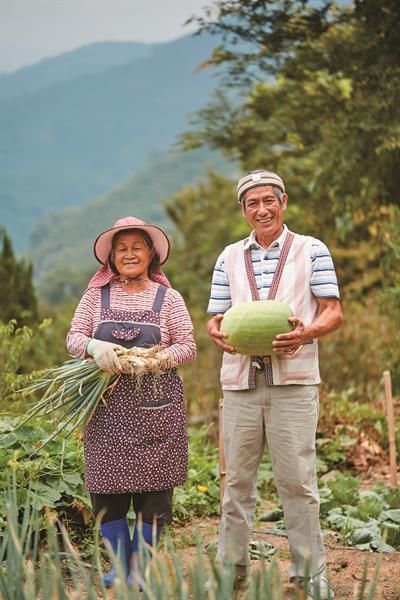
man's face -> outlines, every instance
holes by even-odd
[[[284,213],[287,203],[287,195],[283,193],[283,207],[281,205],[277,196],[276,196],[272,186],[259,186],[252,188],[245,193],[244,198],[244,203],[240,202],[242,213],[247,220],[251,227],[255,230],[257,239],[259,242],[264,240],[272,242],[279,236],[283,228],[283,223]]]

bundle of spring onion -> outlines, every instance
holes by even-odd
[[[26,422],[35,417],[51,417],[55,429],[48,438],[42,442],[41,447],[53,440],[58,435],[68,435],[77,428],[87,425],[100,401],[106,402],[106,398],[118,382],[120,376],[102,371],[92,359],[73,359],[56,368],[45,370],[39,379],[31,382],[28,386],[21,391],[25,396],[44,389],[43,397],[29,409],[25,417],[17,426],[14,431],[22,427]],[[135,377],[135,385],[140,385],[141,379],[146,374],[153,374],[157,377],[174,366],[173,358],[158,345],[150,348],[134,348],[117,352],[122,368],[122,372]]]

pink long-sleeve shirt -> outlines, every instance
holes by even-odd
[[[171,354],[176,364],[186,364],[194,361],[196,357],[196,345],[194,339],[193,326],[183,298],[176,290],[168,287],[160,313],[161,346]],[[71,323],[71,328],[67,335],[67,350],[72,356],[84,358],[87,345],[89,341],[94,335],[101,318],[101,287],[95,287],[85,291],[77,307]],[[159,284],[151,281],[149,287],[144,291],[128,295],[117,280],[111,280],[110,285],[110,308],[125,311],[151,310]]]

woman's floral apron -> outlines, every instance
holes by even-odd
[[[145,375],[140,383],[129,375],[122,375],[112,393],[105,398],[106,404],[100,402],[85,431],[84,440],[85,472],[85,483],[88,490],[94,493],[117,493],[153,491],[167,489],[183,483],[187,477],[188,454],[184,398],[182,380],[175,368],[158,377]],[[161,342],[160,312],[167,288],[160,284],[151,310],[129,312],[110,308],[110,285],[102,286],[101,317],[94,338],[116,343],[128,348],[135,346],[149,347]]]

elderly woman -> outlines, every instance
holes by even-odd
[[[76,309],[67,338],[67,349],[71,355],[82,358],[92,356],[101,370],[119,374],[121,366],[116,350],[135,346],[150,347],[159,344],[172,360],[173,367],[158,377],[146,374],[139,383],[133,376],[121,374],[117,384],[104,403],[100,402],[84,434],[85,484],[90,493],[95,516],[102,512],[101,534],[120,555],[127,573],[138,552],[138,531],[136,526],[131,542],[127,516],[132,501],[136,515],[142,516],[142,534],[147,544],[153,544],[153,525],[156,524],[157,540],[163,526],[171,521],[173,488],[187,480],[187,440],[182,380],[174,367],[194,361],[196,353],[192,324],[182,296],[173,289],[159,267],[168,259],[170,245],[168,237],[161,229],[133,217],[125,217],[97,237],[94,246],[95,258],[104,265],[93,277]],[[105,586],[111,586],[115,578],[114,566],[104,579]]]

